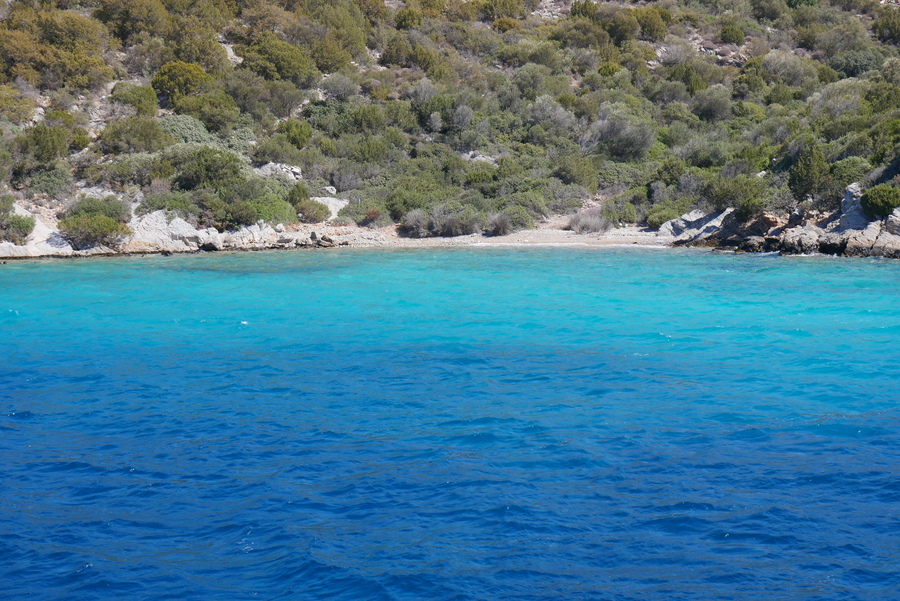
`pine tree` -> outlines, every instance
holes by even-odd
[[[799,202],[811,197],[815,200],[824,189],[830,178],[830,167],[824,155],[817,145],[811,142],[804,146],[796,162],[789,171],[788,185],[793,195]]]

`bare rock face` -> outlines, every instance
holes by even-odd
[[[681,233],[675,236],[674,243],[680,245],[700,245],[707,244],[723,236],[727,228],[722,227],[734,211],[731,207],[721,212],[707,214],[697,211],[693,211],[683,216],[684,224],[676,224],[679,228],[683,227]],[[695,218],[699,214],[700,218]]]
[[[849,230],[865,230],[870,221],[864,212],[861,206],[861,199],[863,192],[860,183],[853,183],[846,187],[845,195],[841,203],[840,229],[844,231]]]
[[[887,217],[884,223],[884,229],[891,233],[891,234],[900,236],[900,207],[895,208],[892,214]]]
[[[302,171],[300,167],[282,163],[268,163],[260,167],[254,169],[254,172],[261,177],[266,178],[280,175],[286,178],[290,181],[295,182],[302,180]]]
[[[865,229],[853,233],[848,237],[845,252],[846,256],[856,257],[873,256],[873,249],[882,229],[882,221],[870,222]]]
[[[180,218],[169,220],[166,215],[165,211],[159,210],[140,217],[136,217],[128,224],[133,234],[123,242],[121,249],[124,253],[167,252],[187,252],[198,248],[189,244],[181,238],[196,234],[196,230]]]
[[[335,219],[337,216],[339,211],[349,204],[348,200],[328,196],[330,197],[313,197],[310,199],[319,202],[325,205],[331,212],[329,219]]]
[[[824,233],[822,229],[810,224],[802,225],[785,231],[782,240],[783,251],[792,254],[813,254],[819,252],[820,244],[819,240]]]
[[[706,217],[706,214],[698,210],[694,210],[675,219],[665,222],[661,225],[658,231],[658,237],[663,238],[677,238],[694,224]]]

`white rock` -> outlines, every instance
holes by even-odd
[[[866,228],[870,222],[869,218],[865,214],[861,206],[861,197],[863,193],[861,186],[858,182],[850,184],[846,189],[844,197],[841,203],[841,214],[839,227],[843,231],[851,229],[856,230],[862,230]]]
[[[254,169],[254,172],[261,177],[266,178],[280,175],[285,177],[290,181],[296,182],[302,180],[302,169],[297,166],[281,163],[268,163],[260,167]]]
[[[329,219],[334,219],[338,216],[339,211],[349,204],[348,200],[336,198],[337,197],[312,197],[311,200],[317,201],[327,206],[331,213]]]
[[[887,217],[884,223],[884,229],[890,233],[894,235],[900,235],[900,207],[895,208],[891,215]]]

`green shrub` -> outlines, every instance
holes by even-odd
[[[280,123],[277,129],[277,132],[284,135],[289,142],[299,150],[304,148],[312,135],[313,130],[309,123],[302,119],[289,119]]]
[[[473,207],[469,205],[464,205],[457,201],[452,201],[435,206],[429,213],[429,229],[433,235],[448,237],[472,234],[480,231],[483,220],[482,215]]]
[[[413,8],[405,8],[398,11],[396,15],[396,27],[401,30],[418,28],[421,24],[424,17],[421,12]]]
[[[486,228],[491,235],[498,236],[506,235],[521,230],[534,228],[534,220],[530,212],[522,206],[514,205],[506,208],[492,216]]]
[[[330,218],[331,213],[328,207],[319,201],[313,200],[308,197],[291,203],[293,206],[301,221],[305,223],[320,223]]]
[[[309,200],[310,196],[309,189],[305,182],[300,181],[295,183],[293,187],[288,192],[286,200],[291,204],[296,207],[302,202]]]
[[[125,225],[114,219],[100,214],[80,214],[65,218],[59,221],[60,231],[64,238],[72,244],[76,249],[80,249],[100,245],[113,247],[130,232]]]
[[[271,162],[298,165],[302,160],[302,155],[296,146],[292,144],[288,136],[284,134],[278,133],[259,144],[253,152],[253,161],[257,164],[263,164]]]
[[[174,191],[165,193],[147,195],[138,207],[138,212],[144,214],[160,210],[175,213],[183,218],[196,217],[200,212],[200,208],[193,201],[190,195],[183,192]]]
[[[730,44],[743,45],[745,40],[745,34],[742,29],[734,25],[726,25],[719,31],[719,39],[726,44]]]
[[[0,241],[8,241],[18,245],[24,245],[28,236],[34,229],[36,222],[34,216],[25,216],[14,214],[7,214],[5,215],[0,212]]]
[[[880,184],[869,189],[864,193],[861,199],[861,204],[864,211],[871,219],[881,219],[886,217],[892,213],[896,207],[900,207],[900,187],[890,184]]]
[[[158,101],[155,90],[152,87],[135,85],[128,83],[121,82],[116,84],[109,98],[114,102],[133,107],[139,116],[155,116],[158,108]]]
[[[836,162],[831,165],[831,174],[833,179],[841,186],[846,186],[851,183],[859,181],[873,169],[873,165],[866,159],[862,157],[854,156]]]
[[[131,208],[127,202],[112,195],[103,198],[89,197],[83,197],[77,200],[66,212],[66,218],[90,215],[97,215],[106,217],[114,220],[118,222],[127,222],[131,217]]]
[[[156,119],[144,116],[134,116],[110,123],[105,127],[100,137],[100,146],[103,153],[114,154],[142,152],[154,152],[176,143],[175,139],[167,133]]]
[[[230,152],[207,147],[202,147],[194,153],[179,167],[176,182],[182,189],[191,190],[198,188],[207,187],[218,189],[223,185],[233,181],[242,179],[242,173],[243,163],[240,158]]]
[[[597,209],[585,209],[572,216],[567,227],[577,234],[590,233],[601,233],[610,229],[613,225],[604,216],[601,210]]]
[[[258,220],[262,220],[269,223],[276,224],[287,224],[296,223],[298,219],[297,213],[289,203],[273,194],[267,194],[248,201],[247,204],[255,211]]]
[[[41,123],[30,128],[15,139],[20,153],[30,156],[39,163],[49,163],[65,155],[68,147],[68,131],[64,127],[56,125],[49,126]]]
[[[174,115],[166,115],[158,120],[160,127],[168,134],[183,143],[196,143],[214,146],[219,142],[218,138],[209,132],[203,122],[195,117],[184,114],[178,114]]]
[[[29,187],[29,191],[34,194],[45,194],[50,197],[55,198],[60,198],[66,195],[72,187],[73,180],[70,168],[63,161],[57,161],[45,168],[39,168],[32,171],[28,174]]]
[[[202,86],[210,80],[210,77],[199,64],[180,61],[174,61],[163,65],[151,81],[151,85],[158,95],[163,97],[170,102],[181,96],[185,96],[199,92]]]
[[[314,85],[321,76],[314,63],[301,49],[279,39],[274,33],[265,32],[248,45],[240,45],[235,47],[235,51],[245,59],[241,67],[255,72],[267,80],[283,80],[288,81],[300,88],[308,88]]]

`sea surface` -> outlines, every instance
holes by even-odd
[[[639,250],[493,249],[252,253],[11,263],[0,266],[0,596],[5,600],[312,600],[729,600],[900,599],[900,262]]]

